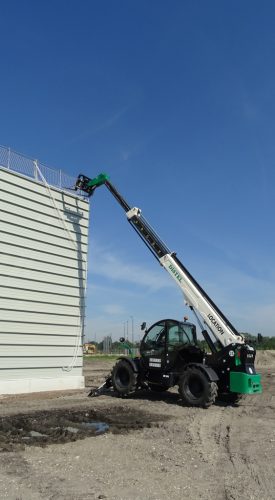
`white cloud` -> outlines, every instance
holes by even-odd
[[[216,282],[208,283],[205,287],[206,291],[239,331],[254,333],[260,332],[264,335],[271,336],[275,335],[275,289],[274,284],[270,283],[269,276],[265,279],[252,276],[241,270],[230,267],[225,267],[219,266]]]
[[[120,109],[120,110],[113,114],[104,122],[96,128],[95,132],[101,131],[111,127],[113,125],[128,111],[129,107],[130,106],[124,106],[124,107]]]
[[[99,124],[87,129],[82,131],[82,133],[75,137],[71,140],[72,143],[85,138],[92,136],[97,133],[103,131],[112,127],[128,110],[130,106],[124,106],[119,110],[111,115]]]
[[[141,320],[158,319],[163,310],[169,316],[169,310],[176,317],[182,306],[175,307],[175,300],[181,300],[180,294],[176,295],[176,287],[174,282],[163,269],[156,267],[154,271],[148,269],[144,266],[133,264],[108,248],[102,249],[93,243],[91,266],[94,294],[91,306],[91,311],[96,307],[102,318],[95,318],[97,325],[106,323],[113,316],[122,323],[128,314],[139,315]],[[226,265],[215,262],[215,275],[208,270],[214,267],[212,260],[209,265],[199,266],[199,276],[195,277],[212,299],[239,331],[254,333],[260,332],[268,336],[275,335],[275,286],[270,280],[270,276],[266,274],[265,278],[251,275],[251,270],[237,268],[232,265]],[[99,277],[104,279],[104,284],[96,285]],[[117,330],[122,330],[119,324]],[[107,307],[103,314],[104,307]],[[148,296],[148,300],[143,299]],[[163,293],[159,293],[161,289]]]
[[[136,290],[132,290],[127,287],[120,288],[116,285],[112,286],[109,282],[105,285],[98,284],[95,279],[91,273],[87,289],[87,295],[93,297],[101,295],[103,296],[107,294],[115,294],[116,297],[120,297],[122,299],[129,298],[136,298],[140,296],[140,291]]]
[[[127,161],[130,157],[131,156],[131,152],[127,150],[123,150],[122,152],[121,150],[121,158],[123,161]]]
[[[152,271],[138,265],[133,264],[125,260],[121,257],[107,250],[100,249],[94,242],[93,245],[93,254],[91,258],[91,264],[89,265],[90,275],[95,274],[112,280],[129,283],[142,286],[155,291],[164,288],[173,286],[167,273],[159,267],[156,271]],[[93,262],[96,262],[97,266],[93,266]]]
[[[236,313],[235,312],[238,323],[239,331],[248,332],[254,334],[261,333],[265,336],[275,336],[275,301],[274,303],[258,304],[248,304],[242,305]]]
[[[102,308],[103,312],[109,315],[126,315],[127,313],[125,309],[125,308],[118,304],[105,304]]]

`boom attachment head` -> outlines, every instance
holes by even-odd
[[[100,173],[98,176],[92,179],[81,174],[78,177],[75,184],[75,190],[80,190],[84,192],[88,193],[89,196],[91,196],[96,188],[104,184],[109,179],[108,175],[104,173]]]

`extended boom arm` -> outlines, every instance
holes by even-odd
[[[184,295],[186,303],[191,309],[199,313],[203,321],[211,331],[216,339],[224,346],[234,343],[244,344],[244,340],[234,327],[185,267],[177,257],[175,253],[170,251],[163,241],[159,237],[146,220],[141,214],[141,210],[135,207],[131,208],[112,184],[108,181],[108,175],[101,174],[93,180],[83,175],[79,175],[76,184],[76,189],[79,189],[87,193],[91,196],[96,188],[101,185],[105,184],[106,186],[122,207],[126,213],[127,218],[129,222],[156,258],[172,277],[177,284],[181,289]]]

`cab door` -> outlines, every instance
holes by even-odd
[[[188,353],[191,352],[190,349],[195,349],[196,342],[195,341],[195,326],[189,323],[181,322],[174,320],[167,320],[166,325],[166,364],[168,371],[176,369],[179,363],[182,363],[184,358],[188,357]],[[179,359],[179,353],[181,353],[181,362]]]
[[[142,358],[143,366],[150,372],[149,378],[155,378],[155,374],[165,367],[166,349],[166,321],[162,320],[155,324],[148,330],[143,339],[141,343],[140,350]]]

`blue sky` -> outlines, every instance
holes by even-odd
[[[1,104],[0,143],[75,175],[82,172],[92,177],[103,171],[109,173],[111,180],[131,205],[139,206],[150,223],[239,330],[268,335],[275,335],[275,242],[274,219],[275,151],[274,131],[275,119],[275,4],[271,1],[203,1],[125,0],[79,1],[61,0],[35,1],[3,0],[1,6],[0,54],[1,60],[0,94]],[[141,321],[153,322],[164,317],[182,318],[187,312],[180,291],[157,263],[127,223],[124,213],[106,189],[100,188],[92,199],[91,212],[87,322],[87,337],[99,339],[111,332],[116,339],[128,328],[130,335],[133,316],[136,339]]]

